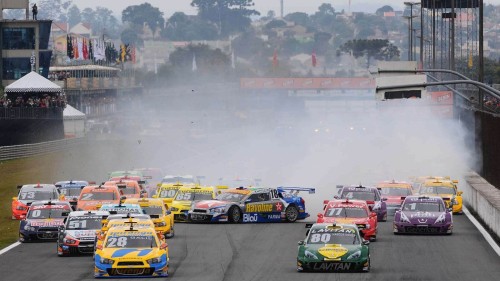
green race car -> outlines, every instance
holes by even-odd
[[[355,271],[368,272],[370,269],[369,241],[363,239],[356,225],[348,224],[316,223],[315,225],[307,224],[305,228],[310,228],[307,232],[306,239],[299,242],[297,262],[297,268],[298,272],[307,271],[340,272]]]

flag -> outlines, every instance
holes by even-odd
[[[84,59],[83,46],[83,42],[82,38],[77,38],[77,42],[78,56],[78,60],[82,60]]]
[[[192,68],[192,72],[196,72],[197,70],[196,56],[193,54]]]
[[[82,38],[82,48],[83,58],[84,60],[88,60],[89,58],[87,43],[87,42],[86,38]]]
[[[231,59],[231,66],[234,70],[235,68],[235,57],[234,50],[232,50]]]
[[[89,43],[89,44],[88,48],[89,46],[88,55],[90,60],[94,60],[94,45],[96,44],[92,43],[96,41],[94,39],[90,39],[88,43]]]
[[[121,44],[120,47],[120,60],[121,62],[125,62],[126,54],[126,46],[123,44]]]
[[[134,65],[136,62],[136,50],[135,46],[132,46],[130,52],[131,61]]]
[[[279,63],[278,58],[277,49],[275,49],[273,55],[273,62],[272,60],[273,67],[274,69],[278,67]]]
[[[317,60],[315,51],[313,51],[312,54],[312,66],[315,67],[316,67],[317,63]]]
[[[67,35],[67,56],[71,59],[73,59],[73,47],[72,40],[71,36]]]
[[[470,51],[468,62],[468,68],[472,68],[473,66],[473,60],[472,51]]]
[[[78,44],[78,38],[74,38],[73,45],[74,60],[75,59],[79,59]]]
[[[106,60],[106,47],[104,41],[99,40],[95,40],[95,45],[93,46],[94,52],[94,59],[98,61],[99,60]]]

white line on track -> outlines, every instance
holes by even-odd
[[[1,255],[18,246],[21,244],[20,242],[16,242],[8,246],[1,250],[0,251],[0,255]]]
[[[500,248],[498,245],[491,236],[486,230],[479,222],[469,211],[464,205],[463,210],[463,212],[476,227],[480,232],[496,253],[500,256]]]

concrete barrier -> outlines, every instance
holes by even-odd
[[[484,179],[476,173],[472,172],[465,177],[464,201],[468,209],[476,214],[483,222],[494,236],[499,240],[500,234],[500,189],[498,189],[494,186],[490,184]]]

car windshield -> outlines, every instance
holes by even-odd
[[[327,217],[338,217],[359,218],[363,218],[368,217],[368,214],[365,208],[357,208],[347,207],[349,208],[341,207],[330,207],[325,210],[325,212],[324,216]]]
[[[102,206],[100,209],[101,211],[116,212],[116,214],[129,214],[127,213],[134,214],[140,214],[142,213],[142,209],[136,207],[122,206]]]
[[[106,245],[107,248],[152,248],[156,247],[156,241],[153,235],[127,235],[125,236],[111,236],[107,238]]]
[[[216,198],[216,200],[229,201],[234,202],[238,202],[242,201],[246,194],[235,193],[231,192],[226,192],[219,194]]]
[[[176,196],[175,200],[182,201],[186,201],[205,200],[211,200],[212,198],[212,193],[210,192],[193,192],[185,191],[187,192],[181,191],[179,191]]]
[[[81,188],[60,188],[60,192],[62,195],[69,196],[79,196],[81,192]]]
[[[409,188],[400,188],[386,187],[382,187],[380,191],[382,195],[395,196],[406,196],[411,195],[411,189]]]
[[[157,193],[158,197],[161,198],[174,198],[179,188],[170,188],[168,189],[160,189]]]
[[[163,210],[161,206],[154,206],[154,205],[152,206],[142,207],[142,211],[143,210],[145,214],[150,215],[161,215],[163,214]]]
[[[133,194],[137,194],[137,191],[135,187],[123,186],[118,186],[120,192],[121,192],[126,195]]]
[[[24,191],[19,194],[19,199],[22,200],[28,200],[39,201],[46,200],[57,199],[58,197],[56,193],[52,191]]]
[[[168,178],[164,178],[162,179],[162,183],[180,183],[191,184],[195,183],[194,178],[180,177],[170,177]]]
[[[455,188],[446,186],[423,186],[422,189],[421,194],[455,194]]]
[[[77,217],[70,217],[68,218],[67,227],[68,230],[86,230],[101,229],[102,225],[101,222],[103,217],[99,216],[79,216]]]
[[[375,194],[374,192],[358,191],[347,191],[342,193],[342,197],[340,198],[345,199],[345,198],[349,199],[352,199],[368,201],[375,201]]]
[[[354,229],[340,229],[336,230],[320,229],[313,230],[310,231],[307,243],[310,244],[359,244],[358,237]]]
[[[81,194],[80,200],[84,201],[99,200],[117,200],[118,198],[115,192],[91,192],[87,193]]]
[[[28,213],[27,218],[30,219],[40,219],[57,218],[61,218],[66,217],[62,215],[65,213],[67,217],[67,213],[71,210],[68,207],[68,209],[52,208],[43,208],[45,209],[40,209],[30,210]]]
[[[439,202],[409,202],[404,204],[403,209],[405,211],[410,211],[429,212],[440,212],[444,211],[444,206]]]

